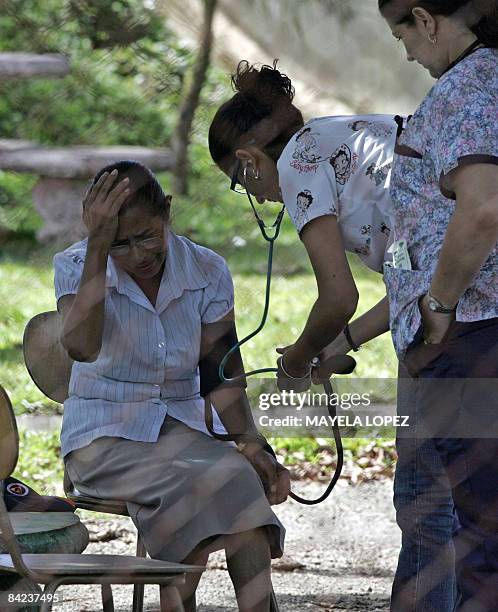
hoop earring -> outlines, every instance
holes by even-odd
[[[254,180],[260,180],[261,176],[260,178],[259,172],[257,169],[250,178]],[[247,171],[249,164],[246,164],[244,168],[243,173],[244,181],[247,182]]]

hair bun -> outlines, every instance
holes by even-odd
[[[231,78],[233,88],[246,100],[253,106],[259,109],[265,115],[270,113],[275,107],[287,104],[292,104],[295,91],[290,79],[276,68],[278,60],[274,60],[273,65],[264,65],[259,69],[256,68],[247,61],[243,60],[238,64],[236,73]]]

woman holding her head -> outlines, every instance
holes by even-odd
[[[89,236],[54,257],[56,302],[63,319],[62,343],[74,360],[68,396],[63,408],[62,451],[69,476],[80,492],[105,499],[123,499],[151,557],[170,561],[205,565],[210,552],[224,547],[240,610],[247,612],[268,612],[271,591],[270,558],[282,555],[284,530],[269,505],[284,501],[289,491],[289,474],[265,448],[265,441],[255,427],[243,384],[215,386],[199,378],[199,366],[206,372],[216,367],[216,353],[225,353],[226,337],[234,338],[233,286],[227,266],[221,256],[174,233],[169,222],[171,197],[165,195],[153,174],[138,162],[120,161],[99,171],[84,201],[83,217]],[[210,437],[204,423],[204,399],[206,383],[215,409],[215,430],[235,436],[240,452],[234,444]],[[186,583],[179,588],[187,612],[196,610],[195,593],[200,574],[188,574]],[[234,360],[232,375],[243,373],[241,358]]]
[[[411,270],[386,269],[385,278],[389,298],[393,339],[409,383],[418,382],[408,403],[422,434],[434,436],[433,444],[446,470],[458,523],[452,543],[438,528],[437,497],[428,492],[424,499],[435,530],[425,532],[432,563],[424,563],[419,547],[421,526],[417,521],[419,511],[402,503],[407,491],[423,489],[425,474],[408,442],[399,447],[399,461],[404,467],[396,477],[395,490],[398,494],[397,515],[403,534],[403,545],[393,590],[392,610],[489,612],[498,610],[498,437],[496,429],[497,391],[489,392],[489,380],[498,378],[498,8],[496,1],[462,0],[379,0],[379,8],[394,37],[404,44],[408,61],[416,61],[438,80],[411,119],[398,142],[390,191],[394,202],[396,235],[405,241],[411,262]],[[449,583],[455,570],[458,587],[457,601],[451,588],[438,589],[438,584]],[[414,556],[419,562],[418,571],[412,573]]]
[[[249,197],[254,196],[260,204],[266,200],[283,202],[308,253],[317,280],[318,296],[302,333],[292,346],[278,350],[283,354],[279,361],[279,387],[305,390],[311,383],[311,360],[319,354],[323,365],[315,372],[317,379],[329,377],[328,357],[344,354],[388,330],[388,307],[386,298],[348,328],[348,322],[356,310],[358,294],[344,251],[356,252],[367,267],[381,273],[392,238],[392,205],[388,194],[395,140],[404,120],[387,115],[337,116],[315,118],[305,124],[301,112],[293,103],[294,91],[290,79],[274,66],[253,67],[243,60],[232,79],[236,94],[219,108],[210,126],[209,145],[213,160],[232,182],[232,190],[240,185]]]

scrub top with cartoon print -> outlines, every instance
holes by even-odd
[[[397,128],[397,124],[392,115],[365,115],[361,116],[332,116],[312,119],[290,139],[278,161],[279,181],[283,202],[299,234],[311,220],[327,215],[336,215],[346,250],[357,254],[368,267],[382,273],[383,264],[388,258],[386,251],[393,241],[393,212],[389,191]]]

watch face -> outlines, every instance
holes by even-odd
[[[428,305],[430,310],[435,312],[437,310],[438,306],[436,302],[434,300],[430,299],[429,298]]]

